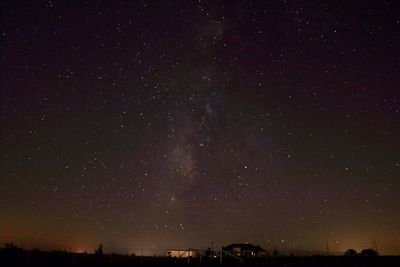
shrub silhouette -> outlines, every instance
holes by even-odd
[[[357,254],[356,250],[352,249],[348,249],[344,254],[344,256],[356,256]]]
[[[373,249],[369,248],[370,249],[365,249],[361,251],[361,256],[368,256],[370,257],[377,256],[379,255],[377,251]]]

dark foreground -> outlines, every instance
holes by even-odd
[[[273,267],[294,267],[341,266],[345,267],[400,266],[400,256],[357,256],[351,257],[347,256],[322,256],[300,257],[293,256],[283,257],[271,257],[247,259],[242,263],[234,259],[224,258],[222,265],[219,258],[214,259],[198,258],[184,259],[180,259],[164,257],[142,257],[138,256],[112,255],[79,254],[75,253],[61,252],[26,251],[22,250],[8,251],[0,250],[0,266],[144,266],[172,266],[176,267],[181,266],[196,266],[200,267],[223,266],[262,267],[260,266]]]

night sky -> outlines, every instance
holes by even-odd
[[[400,254],[400,5],[393,1],[1,1],[1,84],[0,241],[12,240],[17,243],[59,247],[91,252],[100,242],[110,251],[135,251],[139,248],[150,255],[165,248],[208,248],[213,240],[215,247],[235,242],[249,242],[269,249],[325,251],[327,243],[331,251],[369,248],[375,240],[381,254]]]

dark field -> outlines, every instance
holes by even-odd
[[[347,266],[351,267],[374,266],[400,266],[400,256],[384,256],[370,257],[356,256],[352,257],[340,256],[322,256],[300,257],[295,256],[281,257],[271,257],[248,259],[241,263],[236,260],[227,258],[223,258],[223,264],[220,263],[219,258],[213,259],[202,258],[201,263],[199,258],[184,259],[180,259],[164,257],[148,257],[120,255],[115,254],[109,255],[81,254],[55,251],[51,252],[18,250],[12,251],[0,250],[0,266],[19,266],[23,265],[36,266],[206,266],[272,266],[293,267],[302,266]]]

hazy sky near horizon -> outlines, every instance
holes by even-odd
[[[400,7],[396,1],[26,1],[1,1],[1,52],[0,241],[11,240],[52,244],[90,251],[100,243],[126,248],[143,248],[149,251],[166,248],[209,247],[212,241],[218,246],[236,242],[249,242],[271,248],[298,250],[325,250],[327,242],[332,250],[360,249],[369,247],[375,239],[382,254],[400,254]]]

